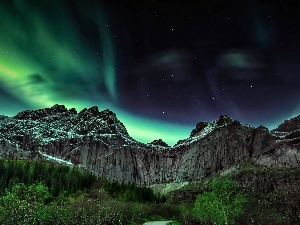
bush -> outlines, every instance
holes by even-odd
[[[244,213],[244,205],[247,201],[246,195],[239,190],[238,183],[229,179],[215,178],[209,185],[210,190],[202,194],[198,195],[196,201],[194,205],[193,214],[196,219],[201,222],[212,222],[215,224],[222,225],[235,224],[235,220]]]
[[[50,216],[45,209],[46,209],[45,201],[49,196],[49,191],[47,187],[42,183],[38,183],[26,186],[22,183],[13,186],[11,190],[6,189],[5,195],[0,197],[0,224],[38,224],[48,222],[50,218]]]

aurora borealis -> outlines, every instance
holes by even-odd
[[[200,121],[208,121],[216,119],[222,114],[226,114],[245,123],[257,126],[263,124],[271,129],[283,120],[300,114],[299,96],[300,46],[299,7],[288,1],[273,1],[269,4],[254,0],[245,2],[237,1],[192,2],[180,1],[80,1],[54,0],[49,1],[23,0],[6,0],[0,2],[0,99],[1,105],[0,114],[11,116],[22,110],[50,107],[56,104],[64,104],[68,109],[73,107],[79,110],[96,105],[102,110],[108,108],[115,112],[133,138],[143,142],[148,142],[160,138],[170,144],[189,136],[192,128]]]

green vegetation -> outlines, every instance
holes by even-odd
[[[168,201],[181,206],[181,216],[177,218],[183,224],[201,224],[210,225],[214,223],[205,221],[200,222],[200,220],[195,221],[195,216],[192,212],[198,195],[205,193],[210,193],[212,189],[210,186],[214,179],[232,180],[237,182],[243,186],[236,193],[246,193],[247,199],[247,203],[242,205],[242,209],[245,213],[241,216],[235,219],[237,224],[250,224],[267,225],[271,224],[276,225],[288,224],[289,225],[300,224],[300,190],[299,186],[300,168],[269,168],[256,166],[250,163],[248,163],[225,175],[220,173],[210,177],[205,178],[198,182],[193,182],[183,187],[179,190],[175,190],[169,193],[167,197]]]
[[[238,183],[233,181],[229,179],[225,179],[215,178],[209,185],[209,191],[202,194],[198,195],[194,206],[193,213],[194,217],[201,222],[213,222],[214,224],[221,225],[235,224],[235,220],[244,213],[243,205],[248,201],[246,195],[242,193],[239,189]]]
[[[56,164],[45,161],[41,162],[16,160],[0,160],[0,224],[29,224],[47,224],[68,225],[103,224],[107,225],[122,224],[139,225],[147,221],[163,220],[168,221],[175,221],[169,224],[209,225],[214,224],[256,224],[263,225],[296,224],[300,224],[300,189],[297,182],[293,183],[290,181],[296,181],[299,176],[299,170],[293,169],[281,169],[256,168],[249,164],[229,174],[205,178],[201,181],[183,185],[179,184],[167,185],[168,195],[164,196],[154,193],[152,189],[123,182],[112,181],[92,175],[83,169]],[[279,183],[273,184],[278,180],[285,181],[287,177],[291,180],[284,184]],[[239,187],[237,181],[243,184],[243,188]]]
[[[76,167],[72,167],[61,165],[56,165],[52,163],[46,162],[29,161],[15,160],[0,160],[0,194],[4,194],[6,189],[7,188],[11,188],[15,184],[22,183],[28,185],[38,182],[43,181],[49,189],[51,196],[56,197],[63,193],[71,194],[83,189],[88,188],[97,180],[95,176],[83,170]]]
[[[145,187],[141,187],[137,186],[134,184],[125,184],[124,182],[120,183],[116,181],[108,182],[110,181],[105,180],[104,186],[101,184],[106,191],[109,195],[110,196],[114,198],[117,198],[126,202],[158,202],[165,202],[164,197],[164,196],[161,197],[157,195],[155,195],[152,189]]]
[[[97,224],[140,224],[147,220],[170,220],[180,213],[179,208],[165,203],[165,197],[157,195],[150,188],[144,187],[139,187],[133,184],[127,184],[123,182],[109,181],[103,178],[96,177],[82,169],[75,168],[61,165],[57,165],[47,162],[26,161],[18,160],[0,160],[0,178],[1,182],[0,209],[0,224],[26,224],[30,225],[39,224],[62,224],[66,225],[70,224],[74,225]]]

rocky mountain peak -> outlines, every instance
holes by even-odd
[[[191,133],[190,138],[195,137],[197,136],[202,137],[206,135],[212,131],[220,127],[226,126],[235,122],[239,124],[239,122],[233,119],[226,115],[221,115],[220,118],[214,121],[210,122],[200,122],[195,126],[197,127],[193,129]]]
[[[14,117],[0,116],[0,157],[18,159],[22,158],[26,159],[43,158],[80,166],[100,176],[105,176],[109,178],[142,184],[163,183],[177,181],[189,181],[198,180],[217,172],[245,162],[251,161],[257,165],[269,166],[300,167],[300,116],[284,122],[278,129],[285,130],[291,130],[291,132],[278,132],[279,138],[271,135],[267,128],[261,126],[257,128],[242,124],[225,115],[212,122],[200,122],[191,133],[190,137],[180,141],[172,147],[168,146],[165,142],[159,139],[147,144],[140,143],[130,137],[123,123],[119,121],[115,113],[107,109],[100,112],[97,106],[86,108],[77,113],[75,109],[68,110],[64,105],[54,105],[54,107],[37,110],[29,110],[19,113]]]
[[[49,109],[53,112],[55,112],[59,113],[66,112],[69,110],[63,105],[56,104]]]
[[[283,132],[290,132],[300,129],[300,114],[299,116],[292,118],[288,120],[286,120],[275,129],[272,131]]]
[[[117,118],[115,113],[108,109],[101,111],[100,112],[97,106],[92,106],[94,107],[86,108],[85,108],[79,112],[78,116],[84,119],[93,118],[91,117],[97,118],[95,117],[102,119],[106,121],[112,121],[117,122],[119,121]]]
[[[221,115],[217,121],[217,126],[225,126],[230,124],[234,122],[235,120],[226,115]]]
[[[19,113],[12,118],[23,121],[23,123],[19,123],[16,121],[15,127],[19,127],[16,132],[21,133],[25,133],[29,130],[33,131],[40,136],[44,137],[44,141],[80,135],[100,136],[109,135],[117,135],[122,136],[127,139],[131,139],[124,125],[117,118],[115,113],[109,110],[99,111],[98,107],[94,106],[89,108],[85,108],[78,113],[77,113],[76,109],[72,108],[68,110],[65,106],[56,104],[50,108],[46,108],[37,110],[27,110]]]
[[[99,111],[97,106],[94,106],[90,108],[85,108],[78,113],[78,116],[84,119],[85,119],[98,116],[99,115]]]
[[[164,147],[171,147],[161,139],[157,139],[159,140],[155,140],[148,144],[153,145]]]
[[[9,117],[2,115],[1,115],[0,116],[0,120],[3,120]]]
[[[99,115],[100,117],[106,120],[117,121],[118,123],[119,119],[118,121],[116,114],[110,110],[108,109],[101,111]]]
[[[209,124],[208,122],[200,122],[195,126],[197,127],[193,129],[190,136],[191,137],[197,136],[197,134],[198,134],[206,128]]]
[[[50,116],[63,114],[70,113],[75,113],[76,115],[76,111],[75,109],[71,109],[70,112],[64,105],[60,105],[56,104],[50,108],[47,108],[35,110],[28,110],[20,112],[15,116],[13,117],[17,119],[28,120],[37,120]]]
[[[77,126],[76,127],[76,133],[87,135],[89,134],[92,135],[96,135],[113,134],[117,134],[122,136],[126,138],[130,138],[130,137],[123,123],[119,121],[115,113],[108,109],[101,111],[100,112],[97,106],[94,106],[89,108],[85,108],[78,113],[76,117],[74,117],[73,121],[76,121]]]

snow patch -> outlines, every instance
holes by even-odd
[[[56,162],[65,164],[70,165],[74,165],[70,162],[62,159],[57,158],[53,156],[48,155],[39,151],[40,154],[44,157],[49,160],[56,161]]]
[[[227,169],[224,169],[222,172],[221,170],[220,176],[225,176],[230,174],[239,170],[239,166],[235,165],[236,166],[233,166]]]

